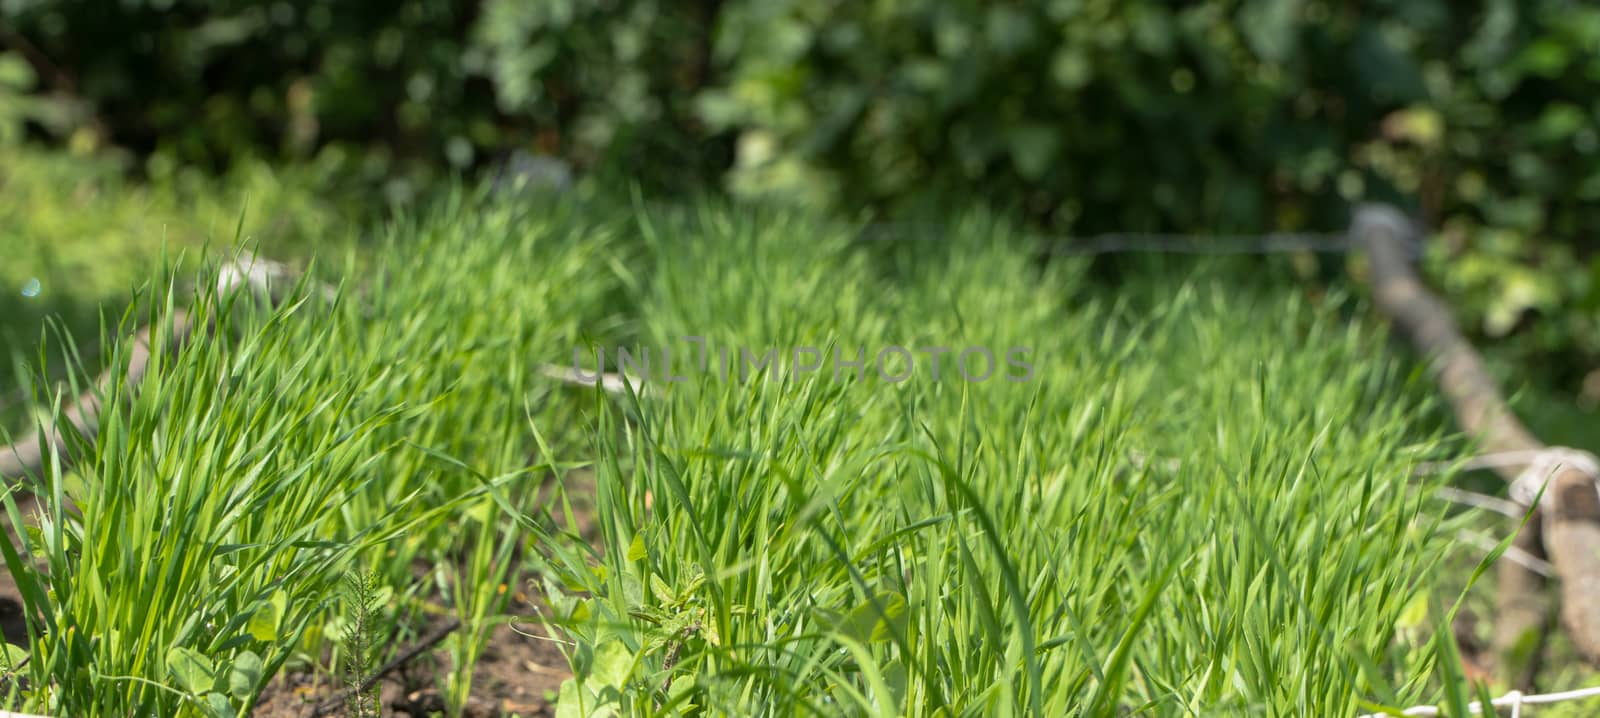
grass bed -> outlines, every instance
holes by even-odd
[[[157,366],[134,399],[113,390],[101,440],[78,470],[39,482],[36,520],[7,500],[18,534],[5,555],[35,626],[15,705],[56,715],[232,715],[248,711],[276,672],[379,663],[429,609],[461,617],[441,687],[451,713],[466,706],[472,664],[492,626],[507,619],[507,584],[536,584],[564,638],[574,677],[559,689],[559,715],[1071,715],[1354,714],[1358,697],[1400,705],[1437,698],[1432,577],[1449,544],[1440,509],[1415,488],[1412,467],[1444,451],[1414,410],[1416,380],[1383,357],[1382,341],[1339,315],[1348,303],[1283,289],[1240,290],[1222,269],[1148,278],[1112,293],[1095,289],[1082,263],[1039,263],[1037,250],[982,214],[963,217],[945,243],[861,244],[848,226],[798,214],[707,206],[607,214],[584,206],[503,205],[459,194],[419,218],[395,224],[373,270],[349,271],[331,304],[309,293],[273,312],[197,298],[222,329]],[[622,397],[561,386],[537,370],[624,345],[640,356],[670,346],[682,378]],[[1028,378],[969,381],[946,366],[937,381],[922,347],[1027,349]],[[796,372],[791,361],[802,346],[827,359],[904,346],[916,360],[908,379],[890,382],[874,365]],[[350,657],[352,611],[341,589],[351,575],[375,575],[371,616],[355,611],[381,650]],[[774,364],[743,377],[685,363],[697,344],[709,353],[776,350]],[[161,288],[125,324],[161,317],[188,295]],[[577,507],[567,489],[579,475],[594,477],[593,508]],[[599,528],[593,543],[573,533],[581,511]]]

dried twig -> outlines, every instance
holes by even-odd
[[[56,89],[73,95],[77,95],[78,87],[75,77],[61,68],[44,52],[28,38],[0,23],[0,47],[8,47],[17,51],[24,57],[37,73]]]
[[[432,630],[361,681],[355,688],[357,693],[365,693],[371,690],[383,677],[433,648],[461,626],[460,619],[452,618],[447,622]],[[311,714],[312,718],[318,718],[339,712],[345,706],[352,689],[348,688],[340,691],[317,706]]]

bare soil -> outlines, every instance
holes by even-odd
[[[554,716],[554,700],[561,683],[570,676],[566,660],[544,627],[530,624],[497,627],[474,670],[469,702],[465,714],[473,718]],[[442,677],[449,671],[450,659],[447,651],[437,649],[396,669],[379,684],[382,716],[428,716],[444,713]],[[338,697],[341,689],[326,676],[293,673],[276,678],[267,689],[253,715],[262,718],[314,718],[318,706]],[[337,710],[323,716],[343,716],[345,711]]]

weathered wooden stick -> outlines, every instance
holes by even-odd
[[[1419,352],[1429,358],[1430,367],[1463,430],[1478,440],[1485,452],[1549,451],[1515,416],[1477,353],[1459,331],[1448,306],[1431,294],[1418,278],[1407,247],[1415,244],[1416,229],[1405,215],[1389,205],[1363,205],[1355,213],[1351,234],[1365,245],[1370,260],[1377,305],[1411,340]],[[1561,581],[1561,618],[1583,658],[1600,666],[1600,496],[1593,471],[1572,461],[1555,472],[1532,519],[1538,530],[1519,533],[1516,547],[1536,551],[1540,539]],[[1543,626],[1542,582],[1537,574],[1510,561],[1499,564],[1500,609],[1495,644],[1496,652],[1509,651]],[[1534,462],[1495,467],[1507,481],[1518,481]]]

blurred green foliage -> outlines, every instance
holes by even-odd
[[[610,161],[666,168],[661,178],[682,181],[690,109],[711,25],[694,21],[693,3],[592,1],[440,0],[129,0],[107,3],[76,3],[53,0],[0,0],[0,47],[25,52],[40,66],[50,88],[88,99],[109,140],[149,156],[153,175],[183,164],[220,169],[242,155],[301,160],[332,148],[361,159],[349,165],[353,175],[380,184],[390,200],[405,201],[442,172],[469,171],[511,147],[534,148],[592,165]],[[662,129],[678,128],[669,142]]]
[[[1199,233],[1342,227],[1352,201],[1399,199],[1439,232],[1426,266],[1451,296],[1465,300],[1466,321],[1524,362],[1538,356],[1553,382],[1574,388],[1600,360],[1600,269],[1593,252],[1600,219],[1600,8],[1575,0],[1198,0],[1183,3],[1101,0],[449,0],[123,0],[113,3],[0,0],[0,112],[0,139],[25,127],[89,148],[108,142],[135,150],[158,179],[193,164],[218,170],[250,157],[323,161],[404,201],[440,171],[471,171],[516,148],[561,156],[592,173],[617,173],[652,188],[719,187],[739,195],[881,210],[952,197],[1013,208],[1052,231],[1173,230]]]
[[[728,162],[727,149],[706,133],[696,113],[695,98],[710,78],[712,37],[717,0],[634,0],[626,2],[599,0],[483,0],[480,19],[474,26],[464,64],[471,72],[490,78],[499,112],[520,120],[538,150],[563,156],[581,165],[629,176],[659,185],[700,183],[713,176]]]
[[[44,338],[47,316],[78,344],[82,365],[94,374],[103,360],[98,348],[102,329],[115,329],[125,309],[168,260],[188,259],[184,266],[193,266],[200,253],[229,253],[243,247],[274,257],[307,257],[315,247],[326,257],[354,244],[357,222],[366,210],[329,192],[332,170],[311,163],[290,169],[274,168],[261,161],[240,162],[219,178],[188,168],[159,183],[130,183],[124,165],[105,153],[82,156],[0,144],[0,429],[17,429],[25,423],[17,411],[25,407],[40,365],[40,350],[48,351],[49,382],[65,379],[68,367],[62,342]]]
[[[1466,308],[1467,320],[1490,339],[1506,338],[1518,361],[1563,352],[1563,361],[1541,363],[1554,381],[1575,387],[1600,356],[1600,265],[1592,254],[1600,210],[1600,7],[1562,0],[1515,2],[1257,0],[1192,2],[1044,0],[1038,2],[792,0],[732,5],[725,14],[718,51],[730,68],[724,84],[701,95],[702,112],[714,125],[740,131],[739,161],[729,178],[734,189],[890,204],[928,187],[1016,207],[1058,231],[1177,230],[1203,233],[1343,226],[1349,204],[1364,199],[1399,200],[1441,233],[1427,268]]]

